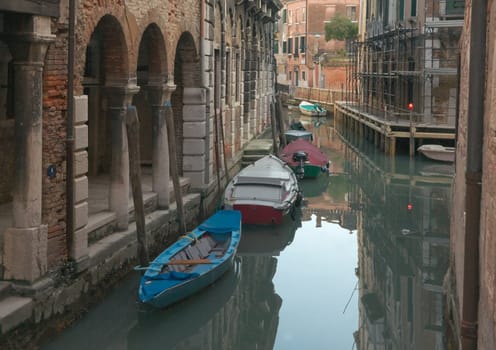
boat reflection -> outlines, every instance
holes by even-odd
[[[248,256],[263,256],[270,257],[279,256],[282,251],[293,241],[296,231],[301,225],[301,208],[298,208],[295,213],[294,219],[286,217],[280,225],[269,225],[265,226],[259,225],[243,225],[243,235],[238,248],[238,255],[243,257]]]
[[[165,309],[156,309],[142,306],[138,314],[138,320],[136,324],[128,333],[128,349],[146,349],[164,347],[168,349],[187,349],[198,348],[223,349],[219,345],[223,342],[222,333],[214,326],[218,320],[224,321],[224,315],[229,314],[233,305],[232,300],[241,276],[241,259],[235,259],[234,267],[212,285],[184,301],[177,303]],[[218,333],[219,337],[211,337],[212,333]]]
[[[281,225],[257,226],[245,225],[238,251],[236,268],[228,273],[210,287],[188,299],[163,310],[146,308],[140,312],[137,324],[128,332],[128,349],[142,349],[163,347],[176,350],[195,349],[225,350],[232,349],[273,349],[279,321],[279,311],[283,300],[277,295],[272,281],[277,268],[277,257],[292,241],[296,231],[301,225],[298,214],[296,220],[286,219]]]

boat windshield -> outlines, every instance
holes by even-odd
[[[235,186],[232,194],[232,198],[239,199],[243,199],[258,200],[280,202],[282,195],[282,190],[281,186],[267,185],[252,185],[244,184],[242,185]]]

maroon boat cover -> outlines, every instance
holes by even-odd
[[[296,152],[302,151],[306,153],[308,157],[308,162],[313,165],[324,166],[329,162],[329,157],[325,154],[317,147],[310,142],[304,139],[297,139],[290,143],[280,151],[279,158],[287,163],[291,166],[297,166],[300,162],[293,160],[293,154]]]

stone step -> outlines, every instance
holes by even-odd
[[[0,281],[0,300],[7,297],[9,294],[11,290],[11,283],[6,281]]]
[[[30,318],[32,314],[33,310],[34,304],[31,298],[12,296],[0,300],[0,334],[4,334],[10,330],[14,328]]]
[[[272,152],[273,152],[273,144],[272,140],[264,139],[256,139],[258,140],[253,140],[244,148],[243,153],[243,154],[247,155],[258,154],[268,154]]]
[[[258,154],[255,154],[251,155],[243,155],[242,160],[242,162],[249,163],[255,162],[255,161],[264,157],[266,155]]]
[[[87,228],[88,232],[88,241],[90,245],[100,240],[101,239],[110,235],[114,232],[115,224],[115,214],[108,211],[95,214],[89,217]],[[144,194],[144,214],[148,215],[153,212],[157,205],[157,201],[156,194],[146,193],[148,194]],[[180,177],[181,192],[184,197],[190,192],[191,180],[185,177]],[[135,222],[134,204],[131,199],[129,206],[129,223]],[[172,179],[169,186],[170,190],[170,198],[171,202],[175,202],[175,194]]]

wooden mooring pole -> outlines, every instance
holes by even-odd
[[[179,174],[177,166],[177,159],[176,142],[174,120],[171,104],[170,100],[165,102],[165,115],[168,138],[169,143],[170,161],[170,172],[173,182],[174,191],[177,210],[177,216],[179,220],[179,227],[180,233],[186,233],[186,226],[183,205],[182,194],[179,177]]]
[[[287,145],[287,143],[284,131],[285,127],[285,125],[284,121],[282,117],[282,103],[280,97],[280,95],[276,95],[276,116],[278,131],[279,131],[280,147],[283,148]]]
[[[278,154],[279,153],[277,141],[277,131],[276,112],[275,101],[270,102],[270,107],[271,127],[273,143],[273,150],[274,154]]]
[[[146,235],[143,197],[141,183],[140,145],[139,136],[140,131],[137,111],[135,106],[131,105],[127,107],[126,118],[126,130],[128,142],[129,156],[129,162],[130,178],[132,189],[137,236],[138,248],[138,255],[139,263],[143,266],[147,266],[149,263],[149,258]]]

